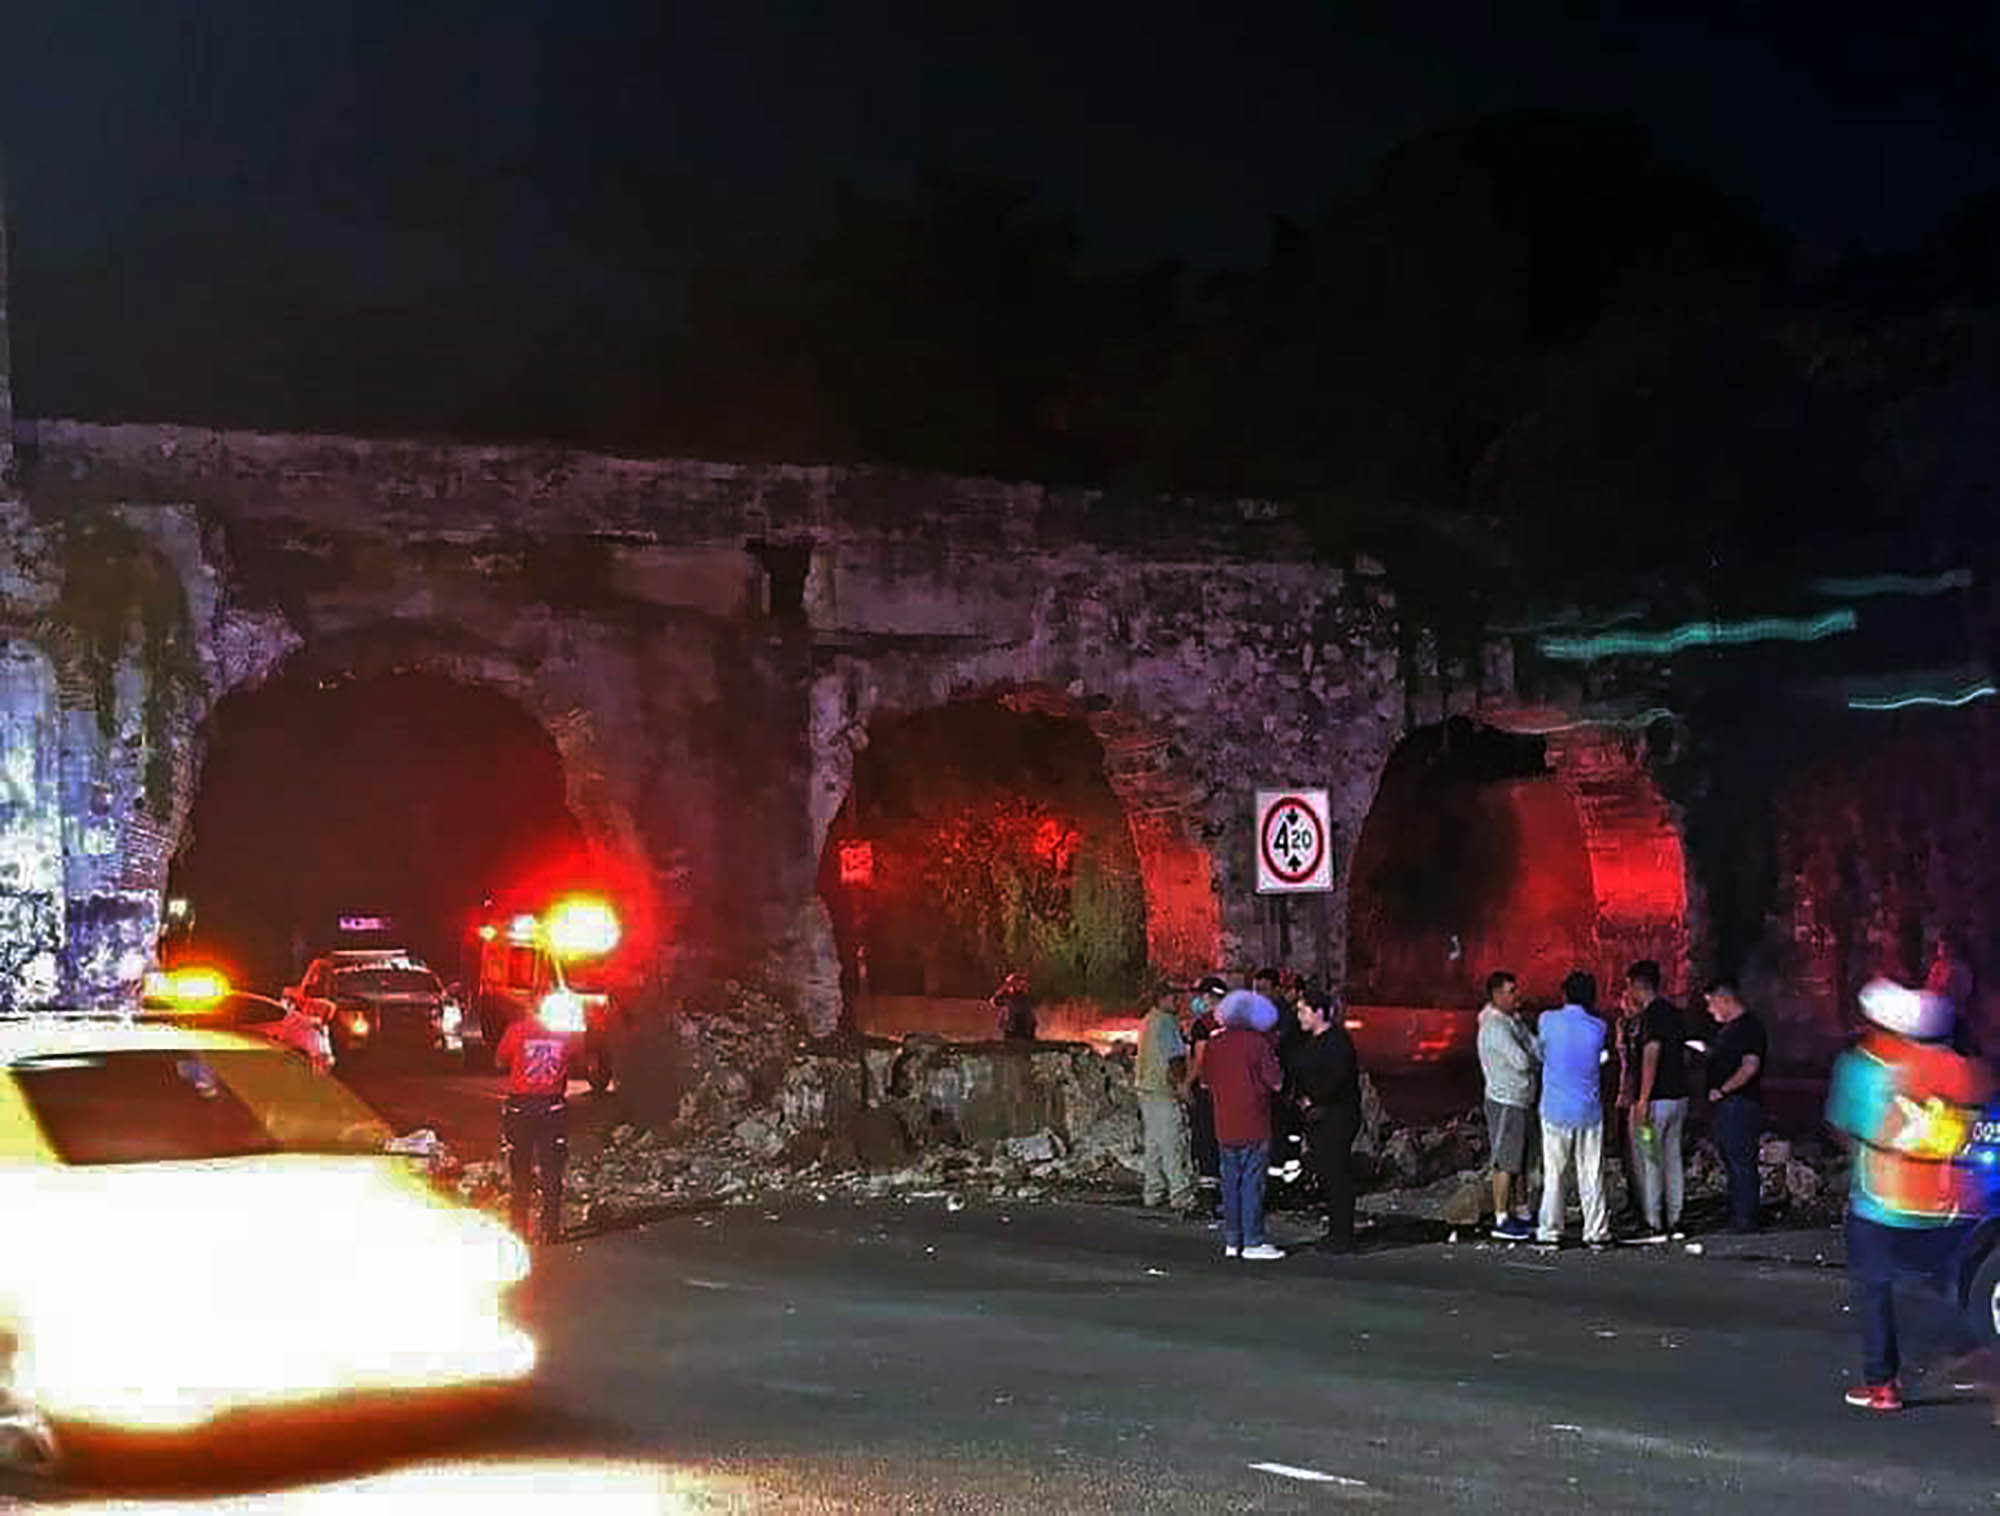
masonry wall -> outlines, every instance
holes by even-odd
[[[1856,728],[1846,746],[1791,776],[1776,795],[1779,894],[1757,988],[1769,1003],[1794,1056],[1819,1056],[1858,1025],[1855,996],[1867,979],[1881,973],[1915,981],[1926,969],[1927,934],[1940,930],[1954,934],[1975,974],[1975,1007],[1990,1052],[2000,1022],[1993,1013],[2000,981],[2000,922],[1993,911],[2000,894],[2000,795],[1988,758],[2000,736],[2000,720],[1987,705],[1952,711],[1912,711]]]
[[[1130,818],[1155,911],[1154,948],[1178,970],[1243,965],[1264,951],[1254,939],[1251,795],[1259,785],[1323,785],[1332,791],[1342,872],[1404,714],[1394,597],[1378,570],[1314,567],[1293,522],[1258,503],[1179,508],[1015,485],[830,469],[758,468],[509,449],[44,421],[23,426],[22,479],[45,517],[135,500],[172,500],[197,621],[210,697],[273,674],[414,668],[496,688],[518,700],[556,736],[579,821],[648,885],[663,983],[773,968],[801,987],[816,1023],[837,1014],[837,963],[816,883],[819,850],[872,715],[974,695],[1053,700],[1092,724]],[[1339,898],[1327,914],[1326,957],[1340,970],[1347,914]],[[1293,958],[1314,968],[1323,949],[1305,912]],[[160,884],[150,842],[128,877]]]

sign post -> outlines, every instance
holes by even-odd
[[[1257,894],[1275,896],[1266,909],[1278,921],[1279,958],[1289,951],[1289,895],[1317,895],[1317,969],[1324,983],[1331,967],[1330,925],[1325,903],[1334,885],[1332,837],[1328,793],[1325,789],[1258,790],[1255,795]]]

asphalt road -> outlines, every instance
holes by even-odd
[[[228,1481],[106,1493],[40,1490],[74,1509],[308,1510],[372,1493],[380,1510],[513,1510],[522,1496],[566,1496],[571,1510],[876,1512],[1397,1511],[1597,1512],[1990,1510],[2000,1503],[2000,1437],[1985,1406],[1917,1385],[1912,1411],[1873,1419],[1839,1403],[1852,1355],[1837,1273],[1769,1261],[1785,1249],[1760,1242],[1749,1259],[1654,1250],[1548,1256],[1482,1245],[1399,1245],[1393,1236],[1348,1260],[1307,1253],[1274,1265],[1225,1264],[1213,1234],[1110,1205],[967,1206],[934,1199],[905,1203],[695,1213],[549,1250],[520,1302],[546,1349],[540,1384],[521,1412],[489,1424],[356,1437],[304,1462],[275,1444]]]

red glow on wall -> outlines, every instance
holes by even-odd
[[[1551,1000],[1569,968],[1594,963],[1596,898],[1583,827],[1566,789],[1552,778],[1433,785],[1420,773],[1389,774],[1356,844],[1351,887],[1350,998],[1357,1005],[1476,1007],[1486,974],[1501,967],[1517,973],[1531,1000]]]
[[[838,851],[839,878],[842,885],[864,887],[873,885],[875,877],[875,857],[872,841],[844,841],[839,844]]]

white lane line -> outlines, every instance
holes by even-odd
[[[726,1291],[732,1289],[732,1285],[724,1282],[692,1277],[686,1277],[683,1282],[687,1286],[698,1289],[717,1291]]]
[[[1253,1462],[1248,1465],[1251,1469],[1303,1482],[1330,1484],[1346,1488],[1368,1489],[1364,1481],[1336,1474],[1295,1466],[1271,1462]]]

